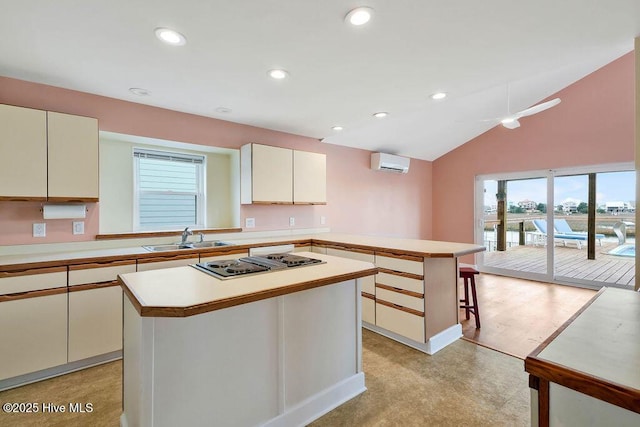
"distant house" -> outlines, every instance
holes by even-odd
[[[577,212],[577,208],[579,204],[579,203],[573,200],[568,200],[562,203],[562,209],[565,214],[572,214]]]
[[[616,214],[626,212],[635,212],[635,206],[630,203],[618,201],[612,202],[605,202],[605,206],[607,213],[612,214]]]
[[[537,206],[537,203],[533,201],[529,200],[526,200],[518,202],[518,206],[526,211],[531,211],[536,210]]]

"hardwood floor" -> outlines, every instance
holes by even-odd
[[[597,293],[593,290],[485,274],[481,274],[476,277],[479,310],[482,328],[476,330],[473,315],[469,321],[465,319],[464,310],[460,309],[460,316],[464,338],[483,346],[523,359]],[[460,280],[460,289],[462,289],[462,280]]]

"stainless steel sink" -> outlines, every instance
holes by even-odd
[[[214,247],[231,245],[231,243],[220,241],[205,241],[203,242],[199,242],[182,244],[178,243],[174,244],[152,245],[144,245],[143,248],[151,252],[156,252],[173,251],[185,249],[196,249]]]

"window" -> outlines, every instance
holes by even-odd
[[[145,150],[134,147],[134,229],[139,230],[151,230],[174,229],[186,227],[204,227],[205,209],[205,157],[180,153]]]

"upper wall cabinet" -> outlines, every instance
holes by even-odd
[[[254,144],[248,144],[241,147],[241,204],[291,204],[293,200],[293,173],[292,150],[283,148]]]
[[[52,201],[67,201],[74,200],[90,202],[97,202],[99,193],[98,130],[98,119],[51,112],[48,112],[48,199]]]
[[[47,194],[47,117],[45,111],[17,107],[0,104],[0,200],[46,200]]]
[[[283,148],[254,144],[248,144],[241,147],[241,204],[326,204],[326,156],[322,154],[305,152]]]
[[[294,175],[293,182],[293,200],[295,204],[326,204],[326,155],[324,154],[293,150],[293,171]]]
[[[5,105],[0,105],[0,200],[65,201],[98,202],[98,124],[96,119]]]

